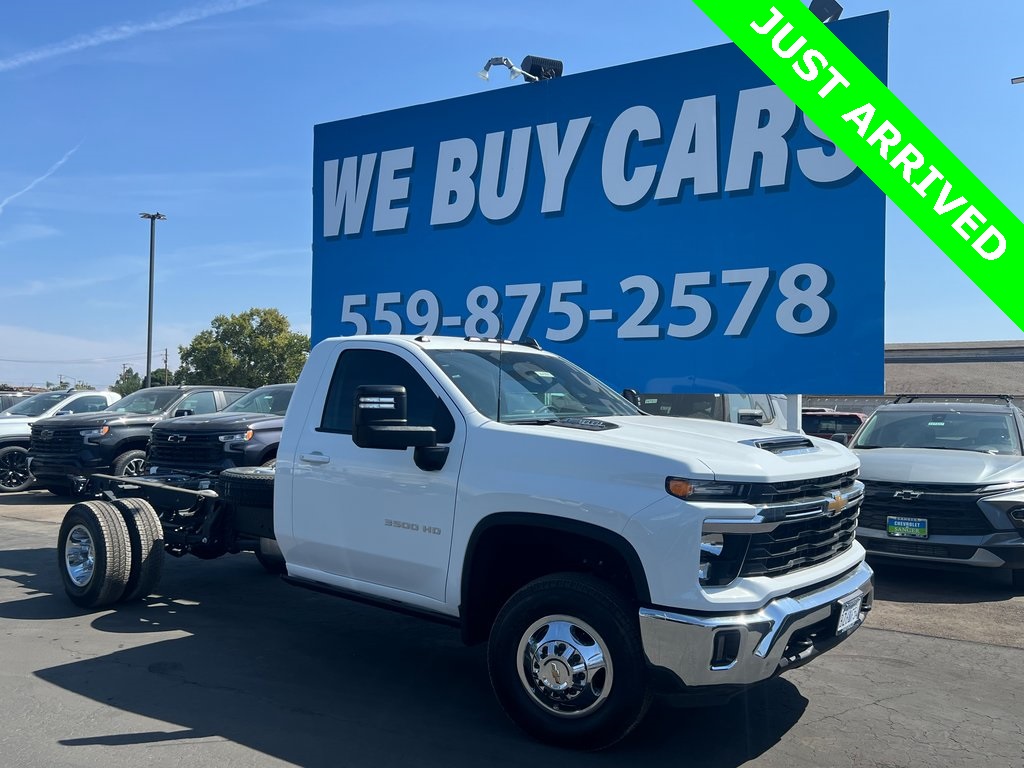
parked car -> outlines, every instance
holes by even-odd
[[[285,415],[295,384],[277,384],[264,386],[247,393],[219,413],[171,418],[156,424],[151,433],[147,458],[147,473],[165,474],[179,471],[213,473],[232,467],[270,465],[275,461]]]
[[[837,434],[846,434],[852,436],[867,419],[866,414],[858,412],[837,411],[829,409],[817,408],[804,408],[801,413],[802,425],[805,434],[830,439]]]
[[[22,401],[27,398],[32,397],[34,393],[17,391],[0,391],[0,414],[8,408]]]
[[[246,388],[192,385],[154,387],[138,390],[98,413],[57,416],[35,422],[32,426],[29,468],[41,486],[58,495],[76,494],[84,489],[91,475],[101,473],[135,477],[142,473],[151,429],[158,421],[177,416],[211,413],[222,410],[250,390]]]
[[[645,412],[654,415],[710,419],[759,426],[765,426],[786,430],[785,395],[729,393],[667,393],[661,394],[643,393],[627,397]]]
[[[78,390],[72,388],[67,390],[44,392],[23,399],[0,413],[0,494],[27,490],[34,482],[27,465],[27,453],[30,445],[31,425],[37,420],[60,414],[87,413],[103,410],[122,398],[118,393],[110,391]]]
[[[1024,591],[1024,456],[1022,452],[1024,413],[1006,397],[1001,403],[899,402],[877,408],[850,444],[861,461],[860,477],[867,488],[856,535],[870,555],[916,563],[928,562],[1011,569],[1013,586]]]

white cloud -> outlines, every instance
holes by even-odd
[[[73,53],[82,50],[128,39],[141,34],[162,31],[211,17],[233,12],[261,4],[267,0],[226,0],[228,1],[185,9],[177,13],[165,16],[146,22],[130,22],[103,28],[49,45],[22,52],[0,60],[0,72],[18,69],[42,61]]]
[[[4,231],[0,241],[0,249],[18,244],[57,236],[61,234],[60,230],[45,224],[30,223],[16,226]]]

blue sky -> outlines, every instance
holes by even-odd
[[[144,4],[124,1],[41,0],[0,6],[0,382],[25,385],[75,378],[100,386],[113,382],[124,364],[145,370],[149,230],[139,211],[161,211],[169,217],[157,225],[154,368],[167,348],[173,370],[179,345],[185,345],[216,316],[258,306],[276,306],[301,330],[309,332],[312,148],[313,124],[503,87],[524,87],[498,73],[486,84],[474,75],[491,55],[505,55],[517,62],[528,53],[561,58],[569,74],[726,42],[724,35],[687,0],[619,3],[318,2],[314,0],[181,0]],[[1024,118],[1024,85],[1010,86],[1010,77],[1024,74],[1019,42],[1024,6],[1015,0],[987,0],[983,3],[845,0],[846,16],[891,10],[889,87],[1013,212],[1024,213],[1020,143]],[[886,340],[890,342],[1022,339],[1024,334],[891,204],[887,214]]]

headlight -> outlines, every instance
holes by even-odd
[[[668,477],[665,484],[666,490],[669,494],[679,498],[694,501],[716,501],[743,500],[750,496],[750,484],[737,483],[707,480],[690,480],[674,477]]]
[[[97,438],[105,436],[109,431],[109,426],[105,425],[104,426],[87,430],[81,430],[80,434],[87,439],[92,438]]]
[[[223,443],[238,442],[244,442],[250,440],[253,435],[253,430],[251,429],[244,432],[225,435],[221,435],[218,439]]]

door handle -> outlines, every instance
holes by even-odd
[[[301,461],[311,464],[328,464],[330,461],[330,457],[317,452],[312,454],[301,454],[300,458]]]

